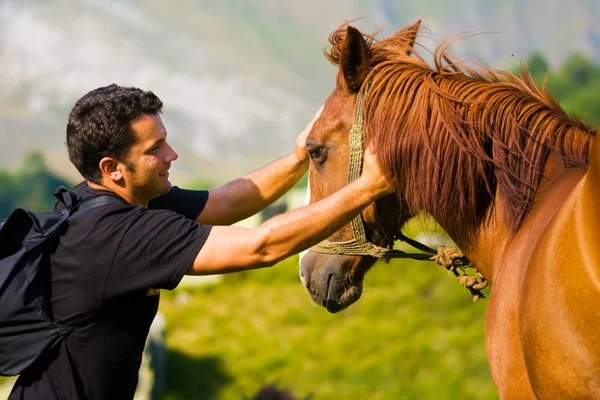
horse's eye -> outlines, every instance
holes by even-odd
[[[314,159],[319,157],[321,155],[323,147],[319,147],[317,148],[310,149],[308,150],[310,157]]]
[[[311,159],[315,160],[317,162],[322,163],[325,161],[326,157],[326,151],[325,147],[321,146],[307,146],[307,151]]]

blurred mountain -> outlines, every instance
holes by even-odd
[[[90,0],[0,0],[0,169],[20,165],[25,152],[42,148],[52,169],[74,179],[79,176],[66,157],[64,133],[68,113],[75,101],[89,90],[115,82],[154,91],[165,102],[164,119],[171,140],[180,154],[173,176],[176,183],[198,178],[219,182],[255,168],[291,150],[295,138],[333,88],[335,70],[322,55],[329,33],[343,21],[363,18],[354,24],[368,32],[381,28],[383,37],[423,16],[426,31],[419,42],[430,50],[447,36],[459,33],[480,34],[454,45],[454,53],[461,57],[472,57],[496,67],[510,68],[537,49],[545,55],[553,67],[576,50],[600,63],[600,3],[596,0],[506,0],[422,0],[418,2],[339,0],[261,0],[245,1],[179,0],[175,1],[149,0],[94,1]]]

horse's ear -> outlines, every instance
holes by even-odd
[[[405,33],[407,41],[407,53],[409,56],[412,52],[421,24],[421,20],[417,20],[416,22],[409,26],[404,28]]]
[[[355,27],[347,26],[346,33],[344,40],[340,45],[340,72],[348,89],[356,93],[367,76],[370,62],[370,52],[367,44],[362,34]]]
[[[401,46],[408,56],[412,53],[414,44],[420,28],[421,24],[421,20],[418,20],[412,24],[401,29],[392,35],[386,38],[381,41],[383,43],[388,42],[392,43],[396,46]]]

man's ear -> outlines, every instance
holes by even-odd
[[[355,27],[348,26],[344,40],[340,45],[340,72],[347,88],[353,92],[357,92],[361,86],[368,73],[370,62],[370,52],[367,44],[361,33]]]
[[[124,178],[121,169],[118,162],[114,159],[110,157],[105,157],[100,160],[99,165],[102,175],[103,179],[106,179],[115,182],[117,182]]]

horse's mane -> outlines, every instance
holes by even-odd
[[[504,217],[509,228],[516,231],[531,208],[550,152],[557,154],[566,166],[587,170],[590,141],[595,132],[576,118],[568,116],[546,90],[538,88],[529,74],[522,70],[519,76],[503,71],[493,70],[485,66],[470,67],[448,55],[449,39],[442,42],[434,51],[434,67],[429,66],[412,48],[413,58],[407,51],[413,44],[408,38],[415,38],[418,24],[387,39],[376,41],[373,35],[365,35],[371,58],[370,72],[364,82],[371,82],[365,100],[365,142],[372,145],[387,176],[397,184],[402,201],[413,212],[423,210],[429,213],[446,229],[464,240],[473,240],[478,229],[490,216],[495,195],[498,191],[504,200]],[[325,54],[333,64],[340,64],[340,46],[346,31],[343,25],[330,36],[331,50]]]

